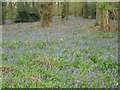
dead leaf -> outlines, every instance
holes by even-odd
[[[12,72],[14,70],[10,67],[0,67],[2,70],[2,72],[7,73]]]
[[[40,82],[41,80],[41,78],[37,77],[31,77],[33,76],[29,77],[34,81]]]

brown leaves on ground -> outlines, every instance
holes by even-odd
[[[101,26],[96,26],[95,28],[95,26],[91,28],[90,25],[80,25],[82,29],[85,29],[83,30],[87,33],[92,33],[96,32],[101,31]]]
[[[33,81],[40,82],[42,79],[43,78],[37,77],[30,76],[30,79]]]
[[[33,28],[38,28],[42,27],[38,24],[39,25],[33,25],[29,27]]]
[[[3,73],[9,73],[13,71],[14,70],[10,67],[0,67],[0,69],[1,69]]]
[[[75,35],[79,35],[79,33],[78,32],[74,32],[71,34]]]

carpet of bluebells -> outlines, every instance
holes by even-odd
[[[3,25],[2,38],[2,67],[4,67],[2,74],[3,79],[2,80],[2,87],[5,88],[40,88],[44,88],[44,87],[48,88],[52,87],[57,88],[93,88],[117,88],[118,86],[118,78],[119,78],[117,70],[118,68],[118,36],[116,32],[102,32],[86,33],[80,26],[80,24],[90,25],[94,25],[95,21],[96,20],[92,20],[88,19],[86,20],[79,17],[72,17],[67,20],[68,21],[61,22],[60,17],[54,17],[53,20],[53,26],[49,28],[44,28],[36,26],[40,24],[40,22],[26,23],[20,23],[8,25]]]

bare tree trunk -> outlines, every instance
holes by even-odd
[[[6,2],[2,2],[2,24],[5,24],[6,14],[7,14],[6,7]]]
[[[108,3],[104,3],[105,7],[103,8],[101,8],[97,5],[99,5],[99,3],[97,3],[96,17],[96,26],[99,25],[97,26],[101,26],[103,31],[110,31],[110,24],[109,15],[109,11],[106,7],[108,7],[106,6],[110,4]]]
[[[96,8],[96,22],[95,26],[102,26],[102,12],[99,8],[97,3]]]
[[[87,2],[84,2],[83,12],[83,16],[84,18],[88,18],[88,6]]]
[[[58,14],[56,15],[61,16],[61,2],[58,2],[58,6],[57,7],[58,11],[57,12]]]
[[[109,27],[110,23],[109,18],[109,14],[108,10],[103,10],[102,15],[102,27],[104,31],[110,31],[110,25]]]
[[[77,10],[76,12],[77,9],[75,5],[74,10],[74,16],[77,16]]]
[[[9,15],[10,19],[13,19],[13,3],[11,2],[9,3],[10,7],[9,9],[10,11],[9,10],[10,15],[10,17]]]
[[[69,3],[67,2],[62,2],[62,13],[61,14],[62,20],[63,22],[66,18],[67,21],[69,14]]]
[[[41,23],[41,27],[50,27],[50,23],[52,22],[52,3],[50,2],[41,2],[40,5],[40,9]]]
[[[113,25],[110,25],[110,29],[113,30],[118,31],[118,24],[115,23],[118,23],[118,14],[119,10],[117,9],[116,10],[112,10],[113,16],[112,20],[113,18],[113,20],[110,24],[113,22]],[[109,3],[114,7],[116,6],[118,8],[118,2],[111,2],[113,3]]]

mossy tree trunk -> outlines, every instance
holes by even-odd
[[[50,27],[50,25],[52,21],[52,4],[54,3],[48,2],[41,2],[40,5],[40,9],[41,23],[41,27]]]

